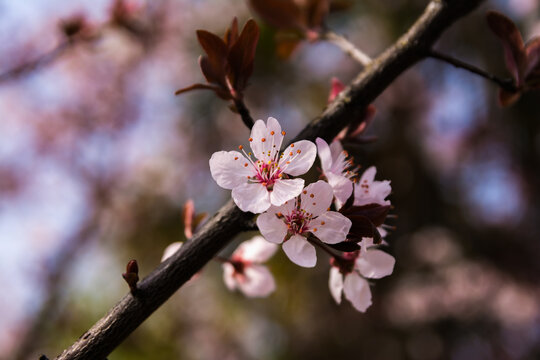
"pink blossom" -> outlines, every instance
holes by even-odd
[[[382,181],[376,181],[374,180],[377,170],[373,165],[365,171],[358,182],[354,186],[354,194],[355,198],[353,206],[360,206],[374,203],[382,205],[390,205],[390,201],[385,199],[391,192],[390,181],[386,180]]]
[[[343,148],[339,140],[335,140],[329,145],[322,138],[317,138],[316,141],[317,147],[323,173],[333,190],[336,201],[336,207],[339,209],[345,203],[352,193],[353,189],[353,183],[352,179],[356,174],[356,169],[353,168],[353,163],[351,159],[348,159],[348,154]]]
[[[224,277],[224,281],[228,289],[232,291],[238,289],[248,297],[266,297],[276,289],[274,278],[267,267],[260,264],[269,259],[277,251],[277,245],[267,242],[262,236],[255,236],[250,240],[243,242],[235,251],[228,262],[223,262]]]
[[[314,246],[307,241],[307,237],[311,234],[328,244],[334,244],[344,241],[351,226],[351,221],[341,214],[337,212],[327,210],[331,204],[333,197],[333,192],[331,186],[322,180],[307,186],[302,192],[299,198],[287,201],[280,207],[273,206],[266,212],[260,215],[257,220],[257,225],[262,234],[268,241],[278,244],[284,242],[283,249],[290,260],[300,266],[307,267],[314,267],[316,263],[316,252]]]
[[[280,149],[285,133],[276,119],[269,117],[266,126],[262,120],[256,120],[251,132],[250,145],[255,159],[251,158],[252,152],[246,154],[242,146],[239,147],[243,154],[237,151],[222,151],[214,153],[209,162],[212,176],[219,186],[232,190],[232,197],[238,207],[243,211],[258,213],[266,211],[271,205],[279,206],[299,195],[304,185],[304,179],[288,179],[286,175],[298,176],[304,174],[311,168],[316,156],[316,145],[309,141],[303,140],[291,144],[280,156]]]
[[[184,242],[173,242],[165,248],[164,252],[161,259],[161,262],[163,262],[170,257],[175,253],[182,247],[183,243]]]
[[[344,254],[342,258],[333,258],[331,262],[332,266],[330,270],[329,286],[331,294],[337,303],[341,304],[342,292],[346,297],[358,311],[365,312],[372,303],[370,287],[366,278],[374,279],[378,279],[389,275],[393,272],[395,261],[394,257],[382,251],[373,248],[373,240],[369,238],[364,238],[360,245],[362,250]]]

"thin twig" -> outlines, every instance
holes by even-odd
[[[367,66],[371,63],[372,59],[358,48],[345,37],[332,31],[329,30],[321,33],[321,38],[330,42],[334,44],[340,48],[348,55],[353,59],[362,65]]]
[[[74,41],[66,40],[66,41],[59,43],[56,47],[44,54],[43,54],[36,58],[21,64],[5,72],[0,74],[0,83],[8,80],[13,79],[35,70],[39,68],[49,64],[60,57],[64,52],[74,44]]]
[[[333,249],[314,236],[308,236],[307,239],[310,243],[324,251],[332,257],[336,257],[341,258],[341,255],[339,254]]]
[[[512,93],[518,91],[511,79],[502,79],[475,66],[464,62],[460,60],[439,52],[435,50],[431,50],[427,53],[429,57],[445,62],[459,68],[463,69],[480,76],[491,81],[495,83],[503,89],[507,91]]]
[[[244,99],[234,99],[234,104],[236,108],[236,109],[240,115],[242,120],[246,126],[250,129],[254,126],[254,121],[250,113],[243,100]]]

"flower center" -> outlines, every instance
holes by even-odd
[[[259,159],[256,163],[256,174],[250,178],[251,181],[258,182],[265,186],[270,190],[271,190],[276,180],[280,179],[283,175],[281,170],[279,167],[277,162],[273,160],[269,160],[266,164]]]
[[[313,218],[309,215],[302,209],[295,208],[290,214],[284,216],[284,220],[287,226],[289,234],[292,235],[297,234],[301,234],[309,230],[309,224],[312,219]]]
[[[356,259],[357,259],[360,254],[358,251],[343,253],[341,257],[335,257],[331,258],[330,263],[333,266],[338,268],[342,274],[347,274],[353,272]]]

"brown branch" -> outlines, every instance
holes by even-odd
[[[512,93],[516,92],[517,90],[513,80],[509,79],[502,79],[475,66],[467,63],[460,60],[434,50],[432,50],[428,53],[430,57],[447,63],[452,65],[455,67],[463,69],[480,76],[484,78],[493,82],[506,91]]]
[[[139,284],[139,293],[135,297],[129,293],[89,330],[59,356],[57,360],[77,359],[102,360],[114,349],[177,290],[209,261],[237,234],[249,226],[253,214],[241,212],[230,200],[222,209],[174,255],[159,266]],[[369,104],[393,81],[408,68],[428,55],[429,49],[447,27],[461,17],[473,10],[482,0],[432,0],[422,15],[406,34],[371,63],[336,100],[326,109],[322,115],[310,123],[294,140],[305,139],[314,140],[318,135],[328,141],[350,122],[363,114],[365,107]]]
[[[326,31],[320,34],[321,38],[337,46],[341,49],[354,60],[364,66],[367,66],[371,63],[372,59],[353,44],[345,37],[332,31]]]
[[[31,72],[39,68],[43,67],[52,63],[62,55],[75,43],[71,40],[66,40],[66,41],[59,43],[56,47],[44,54],[43,54],[36,58],[21,64],[5,72],[0,74],[0,83],[9,80],[14,79]]]

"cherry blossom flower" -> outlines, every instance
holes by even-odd
[[[307,186],[301,193],[299,198],[289,200],[279,207],[273,206],[266,212],[260,215],[257,220],[257,225],[262,234],[268,241],[278,244],[283,243],[283,249],[290,260],[300,266],[307,267],[314,267],[317,261],[315,247],[307,241],[307,237],[311,234],[328,244],[334,244],[344,241],[351,226],[351,221],[341,214],[337,212],[327,210],[331,204],[333,197],[333,192],[331,186],[322,180]]]
[[[354,205],[358,206],[375,203],[382,205],[390,205],[390,201],[385,199],[391,192],[390,181],[386,180],[382,181],[376,181],[374,180],[376,173],[376,168],[372,166],[363,173],[359,181],[355,184],[354,193],[355,198],[354,201]]]
[[[235,251],[232,255],[230,260],[222,264],[224,272],[224,281],[228,289],[232,291],[238,289],[248,297],[266,297],[276,289],[274,278],[267,267],[260,264],[269,259],[277,251],[277,245],[268,242],[261,236],[255,236],[250,240],[243,242]]]
[[[252,159],[251,154],[244,151],[242,146],[238,147],[243,153],[236,151],[220,151],[213,154],[209,162],[212,176],[219,186],[232,190],[232,197],[237,206],[243,211],[249,211],[253,213],[260,213],[266,211],[271,205],[279,206],[299,195],[304,185],[304,179],[288,179],[286,175],[297,176],[304,174],[311,168],[316,156],[316,145],[309,141],[303,140],[291,144],[280,156],[280,149],[285,133],[281,129],[279,122],[275,118],[269,117],[266,124],[261,120],[256,121],[251,131],[250,144],[255,159]]]
[[[341,304],[342,292],[355,308],[361,312],[365,312],[372,303],[371,299],[372,297],[370,287],[366,278],[373,279],[378,279],[389,275],[393,272],[395,261],[394,257],[380,250],[373,248],[373,241],[369,238],[364,238],[360,245],[362,250],[343,254],[341,258],[332,258],[329,281],[329,286],[331,294],[337,303]]]
[[[334,140],[329,146],[323,139],[317,137],[316,141],[317,147],[323,173],[333,190],[336,201],[336,207],[339,209],[345,203],[352,193],[353,189],[353,183],[352,178],[357,175],[353,165],[352,160],[348,159],[348,155],[338,140]]]
[[[174,242],[172,243],[166,247],[163,253],[161,260],[161,262],[163,262],[173,255],[175,253],[182,247],[183,243],[184,242]]]

